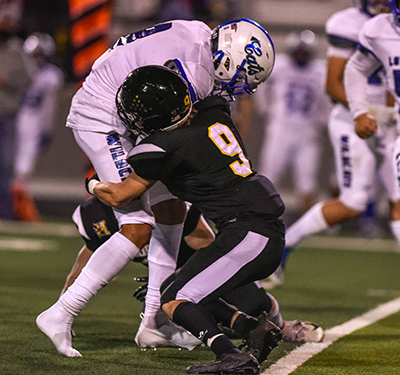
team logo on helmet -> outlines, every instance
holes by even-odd
[[[248,72],[246,72],[250,75],[254,75],[261,72],[262,71],[264,71],[264,69],[257,61],[256,55],[257,56],[262,56],[261,44],[256,38],[252,38],[253,42],[251,44],[247,44],[245,47],[246,57],[246,61],[248,65]]]
[[[256,89],[257,85],[265,81],[271,73],[274,63],[275,57],[274,46],[266,30],[257,23],[246,18],[242,18],[219,26],[213,30],[212,37],[212,46],[215,74],[215,84],[214,95],[220,94],[232,100],[234,96],[246,93],[254,93]]]

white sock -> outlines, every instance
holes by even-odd
[[[299,219],[287,229],[286,234],[286,246],[289,247],[295,246],[299,241],[308,236],[321,232],[329,227],[322,214],[323,202],[319,202],[312,207]]]
[[[280,311],[279,305],[277,301],[271,294],[267,293],[268,297],[271,299],[273,308],[272,309],[269,314],[268,319],[278,327],[281,328],[283,328],[284,322],[281,314]]]
[[[139,248],[123,235],[117,231],[112,237],[96,250],[76,280],[60,298],[59,301],[70,315],[76,316],[86,305],[92,296],[96,295],[98,291],[108,284],[139,252]]]
[[[183,229],[183,224],[171,225],[165,225],[157,223],[152,235],[150,242],[148,259],[149,271],[149,276],[148,289],[145,304],[145,312],[143,320],[143,324],[148,328],[157,329],[157,323],[155,318],[157,313],[160,308],[160,287],[163,281],[175,271],[176,267],[176,263],[180,245]]]
[[[391,220],[390,225],[392,232],[398,243],[399,245],[400,243],[400,220],[395,220],[397,221],[392,221]]]

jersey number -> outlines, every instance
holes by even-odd
[[[227,155],[231,157],[238,156],[240,161],[237,160],[229,165],[232,170],[235,174],[240,176],[245,177],[253,173],[251,169],[249,160],[245,156],[243,151],[234,135],[228,126],[218,123],[216,123],[208,128],[208,135],[221,152],[222,154]]]
[[[165,23],[159,24],[153,27],[148,28],[137,32],[132,33],[126,36],[124,36],[118,39],[116,43],[109,49],[112,50],[118,46],[127,44],[135,41],[135,40],[143,38],[147,36],[152,35],[159,32],[167,30],[171,28],[172,24],[169,22],[170,23]]]

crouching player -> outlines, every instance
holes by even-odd
[[[267,310],[256,318],[232,308],[219,297],[237,288],[269,276],[277,267],[281,260],[284,246],[284,226],[279,217],[284,211],[284,204],[270,181],[253,170],[239,135],[230,117],[228,103],[221,97],[209,97],[196,104],[193,111],[187,84],[182,78],[169,70],[159,66],[146,66],[135,70],[129,75],[121,87],[117,96],[117,105],[121,119],[131,131],[144,133],[147,137],[132,150],[129,160],[135,171],[122,183],[104,183],[94,180],[89,181],[89,190],[105,203],[114,206],[119,206],[141,195],[158,180],[162,181],[175,196],[196,206],[206,218],[213,221],[218,231],[216,238],[210,245],[199,250],[174,274],[163,283],[161,300],[162,308],[172,321],[186,329],[210,347],[217,357],[215,362],[188,367],[187,373],[259,373],[260,365],[281,338],[281,330],[269,320]],[[241,352],[220,330],[217,321],[244,336],[245,351]]]

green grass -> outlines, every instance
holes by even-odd
[[[146,276],[146,268],[138,264],[130,264],[105,288],[93,299],[75,320],[74,327],[77,336],[73,341],[74,347],[83,354],[83,358],[66,358],[59,356],[48,338],[38,330],[35,324],[36,316],[56,301],[69,271],[82,244],[80,237],[67,238],[21,234],[19,238],[52,240],[57,246],[55,251],[32,252],[0,250],[0,374],[104,374],[161,375],[184,374],[187,365],[215,359],[213,355],[207,348],[197,348],[192,351],[162,348],[152,351],[141,352],[133,340],[140,321],[141,304],[132,297],[133,292],[139,284],[133,281],[133,276]],[[347,321],[387,301],[400,296],[399,254],[298,248],[292,255],[287,268],[285,285],[271,292],[279,301],[284,318],[310,320],[327,329]],[[295,374],[369,374],[400,374],[400,314],[396,314],[339,340],[296,370]],[[263,364],[262,370],[298,345],[282,343],[271,354],[267,363]],[[0,238],[17,238],[16,234],[3,234]]]

